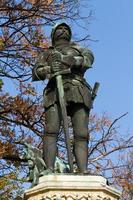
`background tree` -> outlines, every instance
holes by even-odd
[[[91,10],[89,16],[81,17],[79,11],[79,2],[75,0],[57,1],[59,0],[22,0],[18,1],[12,0],[1,1],[0,10],[0,17],[1,21],[0,28],[0,155],[1,159],[0,164],[0,186],[1,200],[13,199],[21,193],[25,182],[25,178],[28,172],[27,165],[20,157],[23,153],[23,145],[14,143],[18,140],[20,142],[24,140],[40,148],[42,147],[43,132],[45,131],[45,115],[41,101],[42,101],[42,97],[31,82],[31,71],[38,53],[49,46],[49,39],[46,35],[47,29],[60,20],[68,20],[73,25],[82,21],[88,23],[91,16]],[[120,119],[118,118],[112,122],[105,114],[100,117],[94,114],[90,115],[89,133],[90,137],[89,148],[89,158],[88,167],[92,173],[105,175],[111,184],[115,184],[117,180],[125,192],[129,190],[129,187],[126,187],[121,184],[121,176],[118,177],[116,171],[121,166],[119,169],[123,169],[124,165],[121,159],[122,155],[125,154],[124,149],[132,149],[132,142],[133,138],[129,136],[127,137],[120,135],[114,124]],[[59,148],[59,156],[64,159],[66,158],[65,149],[65,144],[62,129],[59,135],[59,140],[58,144]],[[80,40],[87,40],[90,36],[86,33]],[[12,86],[14,90],[12,94],[7,92],[11,89]],[[114,153],[120,159],[113,158]],[[122,196],[127,195],[124,191]],[[118,173],[123,174],[123,170]],[[70,131],[71,129],[71,121],[70,123]]]
[[[122,194],[123,200],[127,200],[125,199],[132,200],[133,198],[133,152],[131,151],[127,151],[129,152],[124,152],[126,153],[121,156],[121,164],[120,168],[114,168],[113,173],[114,174],[116,183],[122,188]]]

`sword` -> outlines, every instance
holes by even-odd
[[[94,86],[91,92],[92,92],[92,98],[91,96],[92,101],[91,104],[91,108],[93,108],[93,103],[97,95],[97,94],[100,84],[99,82],[95,82]]]
[[[71,145],[69,135],[69,129],[67,117],[66,103],[65,100],[64,90],[62,78],[62,74],[66,74],[70,73],[70,69],[66,69],[68,70],[64,70],[56,73],[52,76],[56,77],[56,81],[58,94],[59,101],[61,112],[63,122],[63,126],[65,138],[67,151],[68,161],[70,168],[70,172],[73,173],[73,161],[71,149]]]

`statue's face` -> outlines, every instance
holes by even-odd
[[[70,34],[68,28],[65,26],[59,26],[56,30],[54,34],[54,41],[56,41],[62,39],[70,41]]]

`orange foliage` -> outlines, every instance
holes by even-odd
[[[28,0],[26,1],[32,4],[35,4],[48,5],[54,2],[52,1],[54,0]]]
[[[5,41],[4,38],[0,37],[0,50],[3,50],[5,45]]]

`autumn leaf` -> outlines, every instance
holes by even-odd
[[[4,50],[5,43],[4,39],[0,37],[0,50]]]
[[[0,79],[0,92],[2,89],[3,84],[4,86],[2,79]]]

